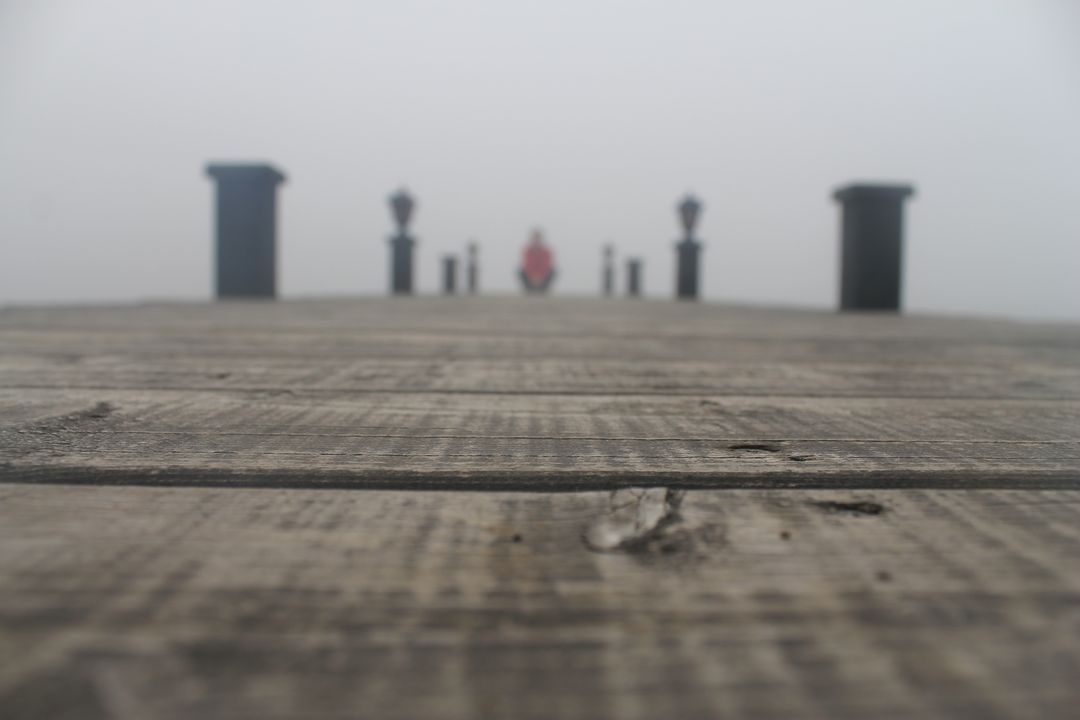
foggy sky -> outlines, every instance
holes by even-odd
[[[702,198],[703,294],[710,300],[834,307],[837,299],[838,212],[830,192],[849,180],[912,181],[918,193],[908,206],[904,300],[907,310],[1080,319],[1080,3],[1069,0],[851,0],[682,1],[504,0],[309,2],[0,0],[0,302],[208,299],[212,285],[212,184],[202,171],[208,161],[269,161],[289,176],[279,193],[279,290],[282,295],[383,294],[388,284],[389,192],[406,185],[419,200],[413,228],[421,243],[417,278],[421,292],[437,291],[440,255],[480,242],[484,290],[516,292],[514,269],[530,228],[541,226],[558,255],[557,294],[598,292],[602,243],[645,259],[645,291],[654,297],[672,295],[677,199],[688,190]]]

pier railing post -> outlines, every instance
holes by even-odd
[[[445,295],[451,296],[456,294],[457,288],[457,270],[458,260],[456,256],[448,255],[443,257],[443,291]]]
[[[407,229],[415,204],[411,196],[404,190],[400,190],[388,199],[397,225],[397,233],[390,238],[391,252],[391,293],[397,295],[408,295],[413,293],[413,249],[417,241],[408,235]]]
[[[627,296],[635,298],[641,296],[642,292],[642,271],[643,261],[639,258],[632,258],[627,261]]]
[[[691,195],[687,195],[678,206],[678,211],[685,234],[684,239],[676,243],[677,262],[676,297],[680,299],[695,300],[699,293],[699,258],[702,246],[700,242],[693,238],[694,229],[701,210],[701,203]]]
[[[478,245],[474,242],[470,242],[467,247],[467,290],[470,295],[474,295],[478,293],[478,281],[479,277],[478,258]]]
[[[604,297],[611,297],[614,293],[614,247],[610,244],[604,246],[603,251],[602,289]]]
[[[840,310],[900,310],[903,243],[903,217],[904,201],[914,193],[913,187],[906,185],[852,184],[836,190],[833,197],[842,204]]]
[[[276,294],[276,251],[277,247],[276,210],[276,189],[286,176],[268,164],[210,163],[205,170],[216,182],[216,219],[215,223],[216,245],[216,294],[218,298],[239,297],[254,297],[273,298]]]

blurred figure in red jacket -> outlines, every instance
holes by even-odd
[[[524,252],[523,265],[520,272],[520,276],[524,287],[527,293],[547,293],[555,275],[552,252],[544,242],[542,234],[539,230],[534,230]]]

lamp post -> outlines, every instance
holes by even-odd
[[[413,250],[416,240],[408,235],[407,228],[415,206],[415,200],[404,190],[400,190],[389,197],[389,202],[398,231],[390,238],[391,252],[391,293],[399,295],[408,295],[413,293]]]
[[[677,206],[678,212],[685,234],[684,238],[676,243],[677,262],[676,295],[679,299],[696,300],[699,293],[699,257],[701,250],[701,243],[693,238],[694,229],[702,207],[701,203],[694,197],[688,194]]]

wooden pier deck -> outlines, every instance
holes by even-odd
[[[1075,718],[1080,690],[1080,326],[760,309],[684,303],[520,298],[397,299],[0,309],[0,718],[900,718]]]

